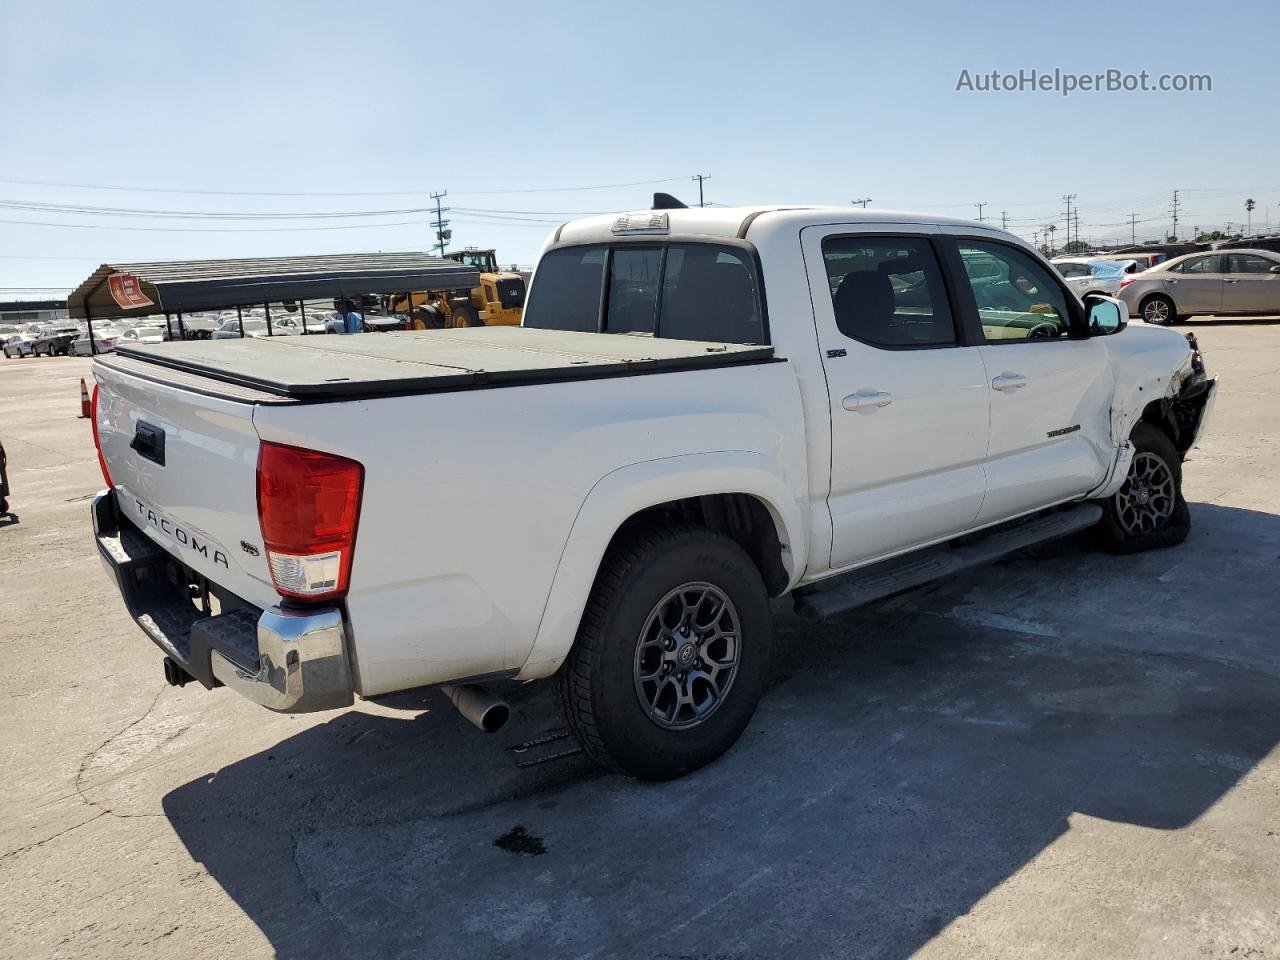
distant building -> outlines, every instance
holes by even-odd
[[[51,322],[67,319],[68,315],[66,300],[43,300],[41,301],[0,301],[0,323],[13,324],[35,322]]]

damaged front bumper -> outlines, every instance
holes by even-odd
[[[1199,439],[1209,419],[1216,401],[1217,379],[1208,376],[1194,333],[1187,333],[1186,338],[1192,349],[1191,371],[1180,385],[1176,394],[1163,402],[1165,414],[1173,430],[1175,445],[1184,456]]]

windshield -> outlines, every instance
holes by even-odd
[[[709,342],[764,344],[767,340],[754,259],[744,248],[711,243],[674,243],[658,244],[589,245],[551,250],[540,261],[530,293],[523,324],[532,328],[648,336]]]

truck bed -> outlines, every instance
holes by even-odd
[[[116,358],[99,356],[98,363],[146,376],[146,364],[288,400],[333,400],[364,396],[458,390],[563,380],[585,379],[764,362],[774,359],[772,346],[703,342],[512,327],[473,328],[342,336],[290,336],[118,346]],[[232,389],[228,398],[249,399]]]

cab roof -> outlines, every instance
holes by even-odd
[[[985,231],[1001,232],[988,224],[965,219],[901,211],[855,208],[836,205],[754,205],[632,211],[595,216],[567,222],[555,234],[552,245],[606,242],[629,236],[746,238],[764,231],[784,230],[791,233],[806,226],[836,222],[846,223],[966,226]],[[645,228],[646,221],[657,223],[665,217],[665,228]],[[614,229],[626,218],[628,227],[621,232]]]

